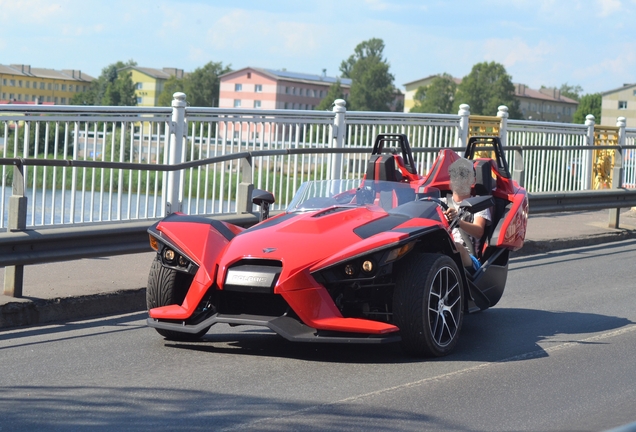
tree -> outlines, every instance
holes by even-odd
[[[158,104],[164,106],[170,106],[174,92],[179,91],[186,93],[188,102],[191,106],[204,107],[214,107],[219,105],[219,99],[220,81],[219,76],[231,71],[230,65],[223,66],[221,62],[209,62],[183,78],[172,77],[164,84],[164,88],[159,97]]]
[[[519,106],[519,102],[515,97],[515,88],[511,76],[507,74],[504,66],[495,62],[482,62],[474,65],[471,71],[462,81],[458,86],[454,106],[454,111],[458,111],[459,105],[464,103],[469,105],[471,114],[495,116],[500,105],[504,105],[508,107],[509,118],[522,118]]]
[[[593,94],[589,94],[583,95],[580,99],[579,104],[575,113],[573,117],[573,123],[584,124],[588,114],[594,115],[597,123],[599,123],[601,118],[601,113],[602,97],[601,93],[595,93]]]
[[[419,86],[414,97],[415,105],[411,108],[410,112],[421,113],[438,113],[449,114],[453,112],[453,106],[457,85],[451,75],[445,73],[440,76],[435,77],[428,86]]]
[[[131,78],[132,74],[128,71],[120,71],[125,67],[138,65],[133,59],[127,62],[119,61],[103,68],[100,77],[93,81],[87,91],[74,95],[71,100],[71,104],[86,105],[127,106],[134,106],[137,102],[134,85]]]
[[[394,77],[389,71],[389,65],[386,60],[382,58],[384,43],[381,39],[374,38],[357,45],[352,56],[341,63],[340,70],[343,76],[352,80],[351,88],[348,103],[350,110],[369,111],[389,111],[395,94]]]
[[[186,87],[186,80],[183,78],[178,78],[173,75],[164,83],[162,92],[159,95],[157,104],[160,106],[171,106],[173,98],[173,94],[177,92],[182,92],[188,94]]]
[[[562,96],[564,96],[577,101],[580,101],[581,95],[584,89],[579,85],[568,85],[568,83],[565,83],[560,86],[559,90]]]
[[[339,79],[331,85],[326,96],[320,102],[315,109],[318,110],[331,110],[333,103],[336,99],[345,99],[345,95],[342,89],[340,80]]]

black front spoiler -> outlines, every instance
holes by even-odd
[[[339,336],[337,332],[323,332],[305,325],[293,318],[285,316],[277,317],[240,314],[236,315],[222,314],[217,313],[196,324],[191,324],[163,321],[152,318],[147,318],[147,323],[150,327],[189,334],[196,334],[217,323],[225,323],[233,325],[247,325],[268,327],[273,331],[288,340],[296,342],[342,343],[373,344],[399,342],[402,338],[394,333],[386,335],[373,335],[361,333],[343,333]]]

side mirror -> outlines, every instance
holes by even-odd
[[[459,204],[459,208],[463,210],[473,214],[486,209],[490,207],[494,206],[494,200],[492,196],[480,196],[468,198],[464,200]]]
[[[260,213],[259,220],[261,221],[266,220],[269,216],[269,206],[275,202],[274,195],[270,192],[258,189],[254,189],[252,193],[252,203],[260,207]]]

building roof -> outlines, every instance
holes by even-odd
[[[618,88],[606,91],[601,93],[602,96],[620,91],[621,91],[632,88],[636,88],[636,84],[632,84],[626,83],[627,84],[623,84],[623,86]]]
[[[29,65],[0,65],[0,73],[28,77],[44,78],[79,81],[88,82],[95,80],[95,78],[78,70],[61,70],[63,71],[45,68],[34,68]]]
[[[422,81],[428,80],[442,75],[440,74],[434,74],[426,77],[411,81],[403,84],[403,86],[407,86]],[[461,83],[462,79],[453,77],[453,81],[457,84]]]
[[[343,87],[351,87],[352,80],[347,78],[331,77],[324,75],[309,74],[280,70],[276,70],[252,67],[247,67],[238,70],[229,72],[225,74],[221,75],[221,77],[239,72],[248,69],[256,71],[275,79],[283,79],[289,81],[308,83],[325,83],[332,84],[339,80]]]
[[[539,90],[535,90],[528,87],[524,84],[515,83],[515,96],[554,102],[566,103],[573,104],[578,104],[579,102],[570,98],[561,95],[559,89],[546,88]]]
[[[167,80],[172,76],[176,76],[179,78],[183,78],[184,74],[185,76],[183,69],[165,67],[161,69],[152,68],[135,66],[127,66],[118,70],[124,70],[133,69],[138,71],[153,78]]]

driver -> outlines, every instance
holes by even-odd
[[[481,246],[480,242],[487,224],[491,221],[490,209],[489,208],[474,214],[465,212],[459,222],[452,231],[453,237],[462,260],[463,266],[467,268],[477,270],[481,265],[476,257],[470,253],[467,246],[468,242],[472,243],[472,251],[479,251]],[[450,185],[452,192],[446,199],[442,198],[449,207],[444,213],[450,224],[457,216],[457,209],[460,202],[467,198],[471,198],[471,190],[476,180],[475,172],[473,164],[470,160],[461,158],[457,160],[450,165],[449,169]]]

